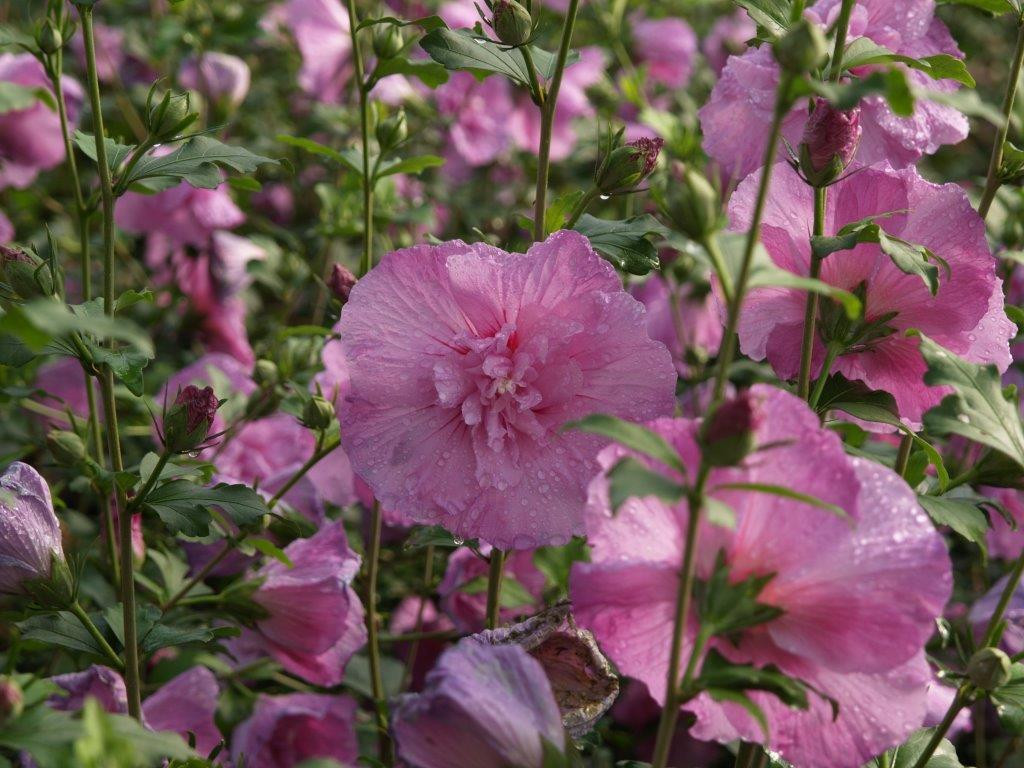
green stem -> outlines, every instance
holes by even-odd
[[[325,443],[322,433],[317,439],[317,446],[313,454],[288,480],[273,496],[268,502],[268,508],[272,509],[292,488],[298,482],[318,463],[340,446],[340,439],[335,437]]]
[[[969,685],[965,684],[957,692],[941,722],[935,729],[923,752],[919,756],[911,768],[925,768],[962,709],[969,704],[970,696]]]
[[[943,492],[937,486],[929,491],[927,495],[933,496],[944,495],[955,488],[972,482],[978,475],[980,470],[977,464],[951,479]]]
[[[802,17],[805,7],[805,0],[794,0],[791,10],[790,17],[790,23],[796,23]]]
[[[571,212],[565,223],[564,228],[568,229],[572,228],[594,200],[598,198],[600,194],[599,190],[595,189],[589,189],[581,198]]]
[[[388,731],[388,715],[382,676],[377,607],[377,587],[382,528],[382,518],[380,502],[375,500],[371,513],[370,538],[365,564],[366,568],[366,585],[365,606],[368,637],[367,645],[372,692],[376,714],[378,737],[378,757],[386,765],[391,766],[394,760],[392,743]]]
[[[97,70],[92,5],[77,5],[81,21],[88,77],[88,88],[93,124],[103,215],[103,288],[104,312],[107,317],[114,317],[114,199],[104,140],[105,135]],[[136,719],[141,719],[140,679],[132,548],[131,516],[127,511],[125,491],[115,484],[120,540],[121,601],[123,606],[125,657],[125,680],[128,697],[128,713]],[[124,471],[114,394],[114,378],[110,365],[104,365],[100,379],[105,409],[105,422],[112,472],[119,473]]]
[[[488,579],[488,584],[486,608],[486,629],[493,629],[498,626],[500,613],[500,597],[504,571],[505,553],[495,547],[491,552]]]
[[[705,642],[699,642],[704,633],[698,633],[698,640],[692,649],[685,673],[681,682],[679,675],[684,637],[692,599],[696,568],[696,555],[699,526],[705,486],[709,472],[707,465],[702,464],[696,482],[689,496],[687,529],[674,618],[674,626],[666,684],[666,700],[661,714],[652,761],[652,768],[666,768],[669,753],[681,703],[681,694],[687,691]]]
[[[798,396],[805,400],[809,399],[817,314],[818,314],[819,296],[815,291],[809,291],[806,300],[798,384]],[[823,187],[814,187],[814,204],[813,235],[817,237],[824,235],[824,223],[827,198],[827,189]],[[813,281],[819,278],[822,260],[811,252],[809,276]]]
[[[1005,629],[1005,624],[1002,620],[1008,606],[1021,581],[1022,573],[1024,573],[1024,550],[1017,559],[1001,594],[1000,599],[993,614],[990,618],[985,634],[984,647],[994,647],[998,645]]]
[[[137,510],[142,505],[157,483],[163,470],[171,457],[171,452],[166,449],[164,449],[159,456],[157,462],[142,488],[136,496],[130,500],[127,508],[129,513]]]
[[[809,398],[808,403],[812,409],[816,408],[829,376],[833,363],[841,351],[842,347],[838,344],[834,342],[830,342],[826,347],[826,352],[821,371],[816,382],[814,389]]]
[[[401,687],[404,691],[408,686],[412,676],[420,644],[424,617],[426,605],[431,593],[434,568],[434,545],[428,545],[425,550],[425,565],[424,565],[422,590],[411,640],[411,644],[404,665]],[[380,642],[384,642],[382,638],[379,638]]]
[[[541,106],[541,132],[538,153],[538,166],[534,213],[534,241],[543,241],[547,190],[550,166],[550,146],[557,100],[560,89],[579,5],[579,0],[570,0],[564,24],[554,72],[550,86]]]
[[[233,538],[228,538],[221,549],[187,582],[171,597],[160,606],[162,612],[167,613],[181,601],[199,584],[232,552],[238,542]]]
[[[975,753],[974,760],[976,768],[987,768],[987,742],[985,728],[986,730],[986,699],[981,699],[972,706],[971,716],[972,722],[972,728],[974,732],[974,741]]]
[[[782,122],[789,110],[790,102],[789,94],[794,76],[785,74],[779,84],[772,123],[769,132],[755,206],[743,253],[734,293],[728,307],[728,316],[721,347],[716,375],[713,400],[720,400],[724,395],[729,369],[735,354],[737,343],[736,334],[742,303],[746,292],[755,248],[760,238],[760,231],[771,178],[778,150]]]
[[[757,768],[761,763],[764,753],[760,745],[754,744],[747,742],[741,742],[737,754],[735,764],[735,768]]]
[[[518,49],[522,53],[528,74],[531,96],[536,104],[540,107],[543,107],[545,99],[545,94],[540,84],[534,60],[529,45],[524,45]]]
[[[990,207],[1001,184],[998,174],[1003,157],[1003,152],[1010,125],[1010,119],[1024,59],[1024,19],[1018,18],[1018,31],[1015,52],[1002,105],[1002,113],[1004,121],[998,128],[990,159],[985,186],[978,210],[983,219],[987,217]]]
[[[901,477],[905,477],[914,440],[913,435],[908,433],[903,436],[899,448],[895,464],[894,469]]]
[[[71,611],[96,642],[114,668],[118,670],[124,670],[124,664],[119,656],[113,649],[77,600],[69,606]]]
[[[369,113],[369,90],[365,78],[364,64],[358,37],[358,20],[354,0],[347,0],[347,8],[352,46],[352,54],[359,101],[361,146],[364,238],[359,277],[364,276],[372,267],[374,188],[375,184],[370,172],[369,143],[370,126]]]
[[[456,630],[437,630],[433,631],[422,631],[393,635],[385,634],[378,637],[380,644],[386,644],[408,642],[435,639],[449,640],[461,637],[463,634]]]
[[[734,288],[731,275],[728,270],[718,240],[717,234],[712,233],[702,240],[701,244],[707,253],[720,284],[721,290],[727,306],[733,295]]]
[[[842,0],[842,3],[837,23],[835,44],[830,67],[829,79],[835,82],[839,81],[842,72],[842,61],[845,48],[849,25],[855,0]]]

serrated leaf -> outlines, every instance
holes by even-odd
[[[74,332],[99,338],[120,340],[132,344],[139,353],[151,358],[153,354],[153,346],[148,336],[132,322],[123,318],[110,318],[95,310],[96,304],[78,305],[69,308],[60,302],[48,299],[39,299],[27,303],[9,305],[6,313],[0,317],[0,330],[20,339],[32,351],[41,352],[50,342]]]
[[[584,194],[584,190],[572,190],[556,197],[547,207],[544,217],[544,230],[546,235],[563,228],[570,213],[582,198]]]
[[[448,72],[442,64],[432,61],[412,60],[401,57],[396,57],[378,62],[372,74],[372,82],[393,75],[404,75],[414,77],[418,79],[430,88],[436,88],[449,80]]]
[[[937,0],[939,4],[952,4],[969,6],[993,14],[1002,14],[1012,12],[1018,9],[1008,0]]]
[[[755,23],[775,36],[783,34],[789,26],[792,4],[791,0],[734,0],[735,4],[743,8]]]
[[[986,536],[990,526],[986,515],[974,500],[969,498],[947,497],[939,497],[927,495],[918,495],[918,502],[937,525],[947,526],[964,538],[980,547],[983,553],[987,554]]]
[[[224,637],[233,637],[240,634],[240,630],[236,627],[177,627],[159,623],[151,628],[140,640],[140,650],[144,653],[151,653],[165,647],[176,647],[196,643],[205,644]]]
[[[686,487],[648,467],[633,457],[627,456],[620,459],[608,472],[609,492],[613,515],[629,498],[655,497],[669,504],[676,504],[686,496]]]
[[[963,60],[947,54],[941,54],[916,58],[895,53],[888,49],[873,42],[869,37],[859,37],[849,44],[844,53],[842,67],[847,70],[865,66],[889,63],[900,63],[919,71],[936,80],[951,79],[972,88],[976,85],[975,81],[968,71]]]
[[[940,404],[925,413],[923,419],[925,427],[931,432],[940,435],[956,434],[995,449],[1008,457],[1024,469],[1024,431],[1017,405],[1004,396],[998,369],[992,364],[980,365],[969,362],[939,345],[924,335],[915,332],[920,338],[920,350],[929,368],[923,380],[931,386],[952,386],[955,391],[943,398]]]
[[[922,755],[935,730],[930,728],[915,731],[904,744],[871,761],[865,768],[914,768],[918,760]],[[953,745],[948,740],[943,739],[933,755],[926,764],[924,768],[962,768]]]
[[[224,511],[237,526],[244,527],[260,520],[268,511],[266,503],[252,488],[244,485],[230,485],[222,483],[212,487],[201,486],[187,480],[174,480],[155,489],[145,498],[144,507],[159,516],[171,531],[198,537],[208,535],[211,516],[209,509],[213,506]]]
[[[773,694],[788,706],[807,709],[809,705],[807,689],[804,683],[786,675],[773,665],[762,667],[731,662],[715,649],[711,649],[705,657],[699,677],[695,684],[698,689],[712,689],[742,692],[753,690],[763,691]]]
[[[685,478],[687,471],[679,455],[661,435],[641,425],[604,414],[591,414],[583,419],[567,423],[563,429],[578,429],[583,431],[602,435],[628,448],[651,458],[675,470]]]
[[[112,173],[116,172],[131,153],[134,148],[107,137],[104,140],[108,166]],[[74,144],[93,162],[97,162],[97,156],[95,138],[91,133],[76,131],[74,137]]]
[[[35,616],[18,623],[23,639],[34,640],[51,645],[55,645],[75,651],[89,653],[101,658],[105,658],[104,652],[93,638],[74,615],[66,610],[52,615]]]
[[[530,81],[523,54],[519,49],[508,49],[478,36],[471,29],[457,29],[439,28],[431,31],[421,39],[420,45],[435,61],[446,69],[468,71],[485,76],[492,73],[500,74],[523,86],[528,86]],[[531,46],[531,53],[540,77],[546,79],[552,77],[556,59],[553,54]],[[566,67],[578,59],[578,55],[573,55],[566,61]]]
[[[227,145],[209,136],[193,136],[171,153],[159,156],[147,155],[140,160],[121,183],[125,185],[132,185],[151,179],[183,180],[194,187],[213,189],[223,183],[222,168],[230,169],[241,173],[252,173],[264,164],[277,164],[276,160],[253,153],[242,147]]]
[[[88,347],[96,364],[108,365],[116,378],[120,380],[132,394],[141,397],[144,391],[143,370],[149,362],[149,356],[126,348],[121,348],[113,350],[87,342]]]
[[[154,295],[152,291],[148,289],[140,290],[130,289],[123,292],[114,302],[115,312],[120,312],[141,302],[154,303]]]
[[[586,236],[595,250],[619,268],[631,274],[644,275],[659,267],[658,251],[647,237],[652,234],[666,235],[668,230],[649,214],[638,216],[623,220],[604,220],[584,213],[573,229]]]

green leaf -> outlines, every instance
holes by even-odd
[[[52,615],[35,616],[18,623],[23,639],[34,640],[50,645],[55,645],[75,651],[88,653],[101,658],[106,658],[102,649],[74,615],[66,610]],[[98,615],[91,618],[98,618]]]
[[[412,20],[404,20],[393,16],[389,16],[365,19],[358,24],[356,28],[357,31],[373,26],[381,24],[390,24],[401,27],[413,25],[418,26],[425,31],[446,27],[446,25],[442,18],[436,15],[430,15]]]
[[[242,147],[226,145],[208,136],[193,136],[171,153],[161,156],[147,155],[140,160],[121,184],[127,186],[151,179],[183,180],[194,187],[214,189],[223,182],[222,167],[242,173],[252,173],[262,164],[277,164],[276,160],[253,153]]]
[[[38,101],[42,101],[52,109],[57,107],[53,96],[47,89],[20,85],[10,81],[0,81],[0,114],[31,108]]]
[[[266,539],[256,537],[252,538],[246,539],[244,543],[251,546],[264,555],[272,558],[289,568],[294,567],[294,563],[283,550]]]
[[[26,710],[22,716],[6,723],[0,730],[0,746],[16,751],[24,751],[30,754],[41,768],[64,768],[75,764],[69,749],[81,732],[81,724],[71,713],[58,711],[46,706],[36,706]]]
[[[112,172],[116,172],[131,153],[134,147],[120,143],[106,136],[104,140],[106,151],[108,166]],[[97,156],[95,138],[91,133],[76,131],[74,137],[74,144],[93,162],[97,162]]]
[[[871,761],[865,768],[913,768],[923,753],[934,733],[934,729],[923,729],[914,732],[904,744],[889,751]],[[925,768],[962,768],[953,745],[948,740],[943,739],[933,755],[926,764]]]
[[[428,154],[404,159],[396,159],[383,163],[377,172],[376,179],[396,174],[409,174],[416,175],[429,168],[444,165],[444,160],[440,157]]]
[[[780,36],[785,32],[789,25],[792,4],[791,0],[733,0],[737,5],[744,9],[753,21],[760,27],[769,32],[774,36]]]
[[[905,425],[899,417],[898,405],[892,395],[886,392],[871,390],[861,382],[848,380],[840,374],[833,374],[826,383],[817,406],[818,413],[824,414],[832,410],[838,410],[865,421],[887,424],[912,437],[916,446],[925,452],[931,464],[935,467],[940,491],[944,491],[950,480],[941,455],[933,446]]]
[[[772,484],[739,482],[731,482],[718,485],[712,491],[725,490],[743,490],[764,493],[789,499],[822,509],[844,519],[849,517],[845,510],[838,506],[811,495],[802,493],[786,487]]]
[[[193,627],[179,627],[158,623],[151,628],[140,640],[140,650],[144,653],[151,653],[165,647],[177,647],[190,644],[205,644],[220,638],[237,636],[241,631],[236,627],[207,627],[203,626]]]
[[[864,97],[877,93],[883,95],[894,113],[900,116],[910,116],[914,113],[915,95],[907,81],[905,73],[900,69],[872,72],[865,77],[855,78],[847,82],[826,82],[810,79],[802,81],[794,92],[799,94],[802,89],[826,98],[838,109],[847,110],[856,107]]]
[[[178,532],[191,536],[204,536],[209,534],[210,507],[216,507],[222,510],[240,527],[245,527],[260,520],[268,511],[266,504],[256,491],[245,485],[230,485],[222,483],[212,487],[205,487],[186,480],[174,480],[157,488],[146,497],[144,507],[159,516],[172,532]]]
[[[25,343],[15,336],[4,333],[0,335],[0,365],[8,366],[18,368],[34,359],[36,355]]]
[[[1017,404],[1004,396],[998,369],[993,364],[979,365],[967,361],[918,332],[913,332],[920,337],[920,350],[929,368],[924,379],[930,386],[952,386],[955,390],[924,415],[924,425],[930,431],[939,435],[957,434],[1001,452],[1024,468],[1024,433]]]
[[[762,709],[744,692],[726,688],[712,687],[707,687],[703,689],[714,701],[734,703],[742,707],[758,724],[766,741],[770,740],[770,733],[767,719]]]
[[[6,313],[0,317],[0,332],[5,332],[21,340],[31,350],[38,352],[45,348],[50,342],[75,332],[103,339],[114,339],[132,344],[139,353],[151,358],[153,354],[153,346],[149,338],[138,326],[126,319],[105,317],[95,300],[89,304],[68,307],[60,302],[49,299],[39,299],[19,305],[10,304]]]
[[[409,551],[417,550],[430,546],[446,548],[456,548],[464,545],[471,546],[477,546],[476,539],[468,542],[456,538],[441,526],[420,526],[413,529],[403,548]]]
[[[97,699],[88,699],[82,713],[83,732],[75,744],[75,765],[85,768],[104,768],[115,765],[119,768],[143,768],[161,764],[166,758],[187,760],[198,756],[177,733],[152,731],[130,717],[110,714],[104,711]]]
[[[140,291],[133,289],[128,289],[121,294],[114,302],[115,312],[120,312],[136,304],[143,302],[150,303],[154,303],[154,295],[151,290],[145,289]]]
[[[763,691],[773,694],[788,706],[807,709],[809,705],[806,685],[800,681],[786,675],[773,665],[759,667],[731,662],[715,649],[711,649],[705,658],[698,678],[694,686],[699,689],[713,689],[743,692],[754,690]]]
[[[952,4],[969,6],[993,14],[1002,14],[1012,12],[1018,9],[1008,0],[938,0],[938,4]]]
[[[557,590],[561,596],[567,593],[572,565],[577,562],[589,562],[589,550],[585,539],[575,536],[568,545],[560,546],[542,547],[533,551],[533,563],[538,570],[545,575],[549,585]]]
[[[913,244],[887,233],[872,219],[866,219],[843,226],[835,236],[811,236],[812,251],[820,260],[837,251],[848,250],[862,243],[875,243],[887,255],[900,270],[907,274],[919,276],[933,295],[937,293],[939,286],[939,270],[934,261],[942,265],[949,274],[949,265],[925,246]]]
[[[782,610],[775,606],[760,603],[756,600],[775,574],[750,577],[739,582],[732,583],[723,550],[718,552],[712,573],[706,581],[698,580],[695,590],[698,600],[701,630],[709,636],[726,635],[770,621],[782,614]]]
[[[630,456],[626,456],[619,460],[608,472],[610,499],[613,513],[617,513],[622,504],[630,498],[656,497],[670,504],[676,504],[686,496],[686,487],[647,467],[644,463]]]
[[[544,230],[546,235],[563,228],[569,215],[585,194],[583,190],[576,189],[565,193],[555,198],[547,207],[544,218]]]
[[[918,501],[936,525],[948,526],[961,536],[971,542],[978,545],[987,556],[986,534],[990,526],[987,517],[976,501],[970,498],[948,497],[939,497],[928,495],[918,495]]]
[[[650,234],[666,234],[667,230],[650,213],[623,220],[605,220],[584,213],[573,229],[587,237],[594,249],[618,268],[635,275],[644,275],[660,267],[656,247],[647,239]]]
[[[138,397],[142,396],[144,391],[143,370],[149,362],[149,356],[142,353],[125,348],[114,350],[98,346],[90,342],[85,342],[90,351],[96,363],[109,365],[111,370],[118,379],[123,382],[130,392]]]
[[[685,478],[687,471],[678,453],[661,435],[638,424],[604,414],[592,414],[580,420],[567,423],[563,429],[578,429],[583,431],[602,435],[628,448],[651,458],[675,470]]]
[[[493,73],[500,74],[523,86],[529,86],[530,81],[526,64],[521,49],[508,49],[478,36],[471,29],[457,29],[439,28],[431,31],[421,39],[420,45],[435,61],[446,69],[468,71],[484,76]],[[552,77],[556,59],[553,54],[531,46],[530,50],[540,77],[546,79]],[[567,66],[579,58],[577,54],[566,61]]]
[[[327,158],[338,164],[343,165],[357,174],[362,175],[361,157],[358,153],[338,151],[310,139],[290,136],[282,134],[276,137],[277,141],[316,155]]]
[[[950,79],[972,88],[977,84],[968,71],[963,60],[947,54],[942,54],[917,58],[897,54],[865,37],[860,37],[849,44],[844,53],[842,67],[847,70],[864,66],[888,63],[900,63],[924,73],[935,80]]]
[[[433,61],[426,61],[412,60],[401,57],[396,57],[378,62],[370,81],[375,82],[385,77],[393,75],[405,75],[417,78],[430,88],[436,88],[448,81],[449,75],[445,67]]]
[[[501,590],[499,598],[499,606],[506,608],[519,608],[533,604],[536,599],[522,583],[511,576],[507,574],[501,579]],[[487,594],[489,585],[487,576],[480,576],[467,582],[460,587],[459,591],[469,595]]]

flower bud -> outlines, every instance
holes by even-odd
[[[54,54],[62,48],[64,43],[63,37],[60,31],[48,18],[39,29],[36,36],[36,42],[42,52],[49,55]]]
[[[764,417],[749,391],[743,391],[720,405],[703,423],[699,435],[699,440],[704,460],[711,466],[721,467],[737,465],[755,449],[755,433]]]
[[[152,138],[157,139],[169,139],[174,138],[185,128],[196,120],[198,115],[191,110],[191,100],[188,94],[174,94],[167,92],[157,103],[152,103],[152,92],[149,100],[146,126]]]
[[[992,691],[1006,684],[1010,680],[1012,662],[1007,654],[999,648],[987,647],[976,651],[968,662],[967,671],[967,676],[976,687],[984,691]]]
[[[407,139],[408,134],[407,121],[404,110],[400,109],[396,113],[381,121],[377,124],[375,134],[382,153],[386,153],[394,149]]]
[[[660,138],[641,138],[622,146],[616,147],[609,152],[599,169],[595,183],[600,192],[607,195],[622,193],[632,190],[650,175],[656,165],[663,142]]]
[[[335,415],[334,405],[327,399],[318,395],[314,395],[307,402],[303,410],[302,420],[304,425],[311,430],[320,431],[328,429],[334,421]]]
[[[357,281],[357,279],[351,271],[339,263],[335,263],[328,279],[328,287],[336,298],[343,303],[347,301],[351,292]]]
[[[22,690],[16,681],[9,677],[0,677],[0,726],[3,726],[8,721],[18,717],[23,712],[23,695]]]
[[[0,246],[0,266],[5,281],[24,300],[54,295],[54,281],[50,265],[33,252],[10,246]]]
[[[28,591],[31,582],[48,580],[52,576],[55,564],[64,562],[59,522],[53,509],[49,488],[45,481],[34,468],[21,462],[13,462],[0,477],[0,594],[22,594]]]
[[[212,388],[208,386],[201,389],[193,385],[189,385],[179,391],[174,404],[166,413],[163,420],[165,447],[172,452],[181,453],[195,449],[205,441],[219,404]]]
[[[276,385],[280,378],[279,370],[277,366],[273,361],[265,359],[261,359],[256,361],[253,374],[253,379],[258,386],[262,389],[270,388]]]
[[[520,46],[525,44],[530,40],[533,30],[533,21],[529,11],[516,0],[496,0],[491,7],[493,15],[492,26],[499,41],[505,45],[514,46]]]
[[[682,172],[681,178],[669,188],[667,200],[667,212],[674,226],[692,239],[699,242],[718,231],[724,223],[721,208],[721,196],[709,180],[702,174],[687,166]]]
[[[65,430],[51,430],[46,437],[47,445],[53,457],[59,464],[69,467],[77,466],[86,460],[88,454],[85,444],[79,435],[74,432]]]
[[[827,43],[823,33],[817,25],[805,18],[801,18],[774,45],[773,52],[776,60],[787,73],[794,75],[801,75],[814,69],[822,63],[827,53]]]
[[[800,168],[805,178],[812,186],[823,187],[837,180],[852,161],[856,153],[862,132],[859,121],[860,109],[838,110],[831,106],[826,99],[818,98],[805,126],[799,150]]]
[[[383,60],[394,58],[402,49],[405,44],[400,26],[384,23],[375,26],[372,39],[373,50],[378,59]]]

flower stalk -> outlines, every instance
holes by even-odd
[[[373,219],[375,179],[371,175],[369,148],[370,135],[369,94],[370,87],[366,79],[364,61],[359,42],[358,18],[354,0],[347,0],[347,8],[352,46],[352,54],[359,105],[361,147],[363,209],[363,245],[359,276],[364,276],[372,267]]]
[[[486,608],[486,629],[494,629],[499,625],[500,605],[500,598],[504,571],[505,553],[495,547],[490,554]]]
[[[988,167],[985,187],[979,205],[978,211],[983,220],[987,218],[991,205],[1000,186],[999,170],[1002,163],[1004,148],[1007,137],[1016,94],[1024,61],[1024,15],[1017,17],[1018,31],[1013,61],[1011,65],[1001,110],[1004,119],[997,131]]]

